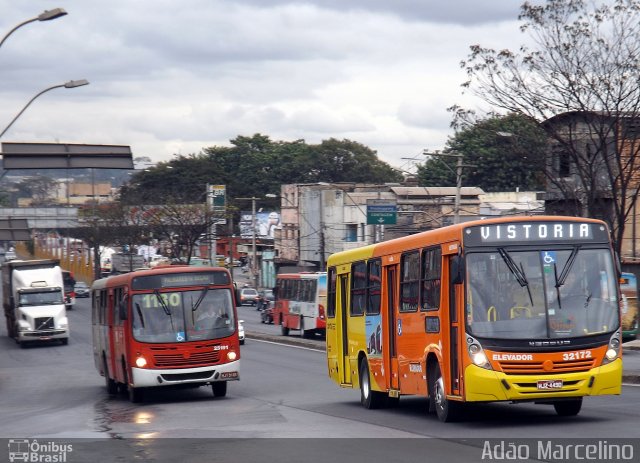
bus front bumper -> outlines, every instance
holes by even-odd
[[[168,386],[184,384],[209,384],[214,382],[240,380],[240,359],[226,364],[194,368],[166,369],[149,369],[132,367],[133,387],[145,387]]]
[[[485,369],[472,365],[468,366],[465,371],[465,399],[470,402],[481,401],[538,401],[600,395],[617,395],[621,394],[622,362],[620,358],[608,364],[583,372],[556,374],[524,375],[507,375],[503,373]],[[538,382],[545,380],[562,380],[562,386],[558,388],[539,389]]]

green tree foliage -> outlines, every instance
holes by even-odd
[[[528,118],[515,114],[504,116],[495,116],[472,123],[461,123],[462,127],[453,137],[448,140],[445,152],[463,155],[462,185],[481,187],[485,192],[542,190],[544,186],[543,170],[546,146],[546,134],[536,123]],[[456,186],[456,168],[457,158],[445,156],[433,156],[422,165],[418,165],[418,181],[421,186]]]
[[[402,180],[402,175],[384,162],[379,160],[376,152],[354,141],[330,139],[318,145],[308,145],[302,139],[291,142],[273,141],[266,135],[256,134],[250,137],[240,136],[231,141],[231,147],[217,146],[206,148],[200,154],[180,155],[171,161],[137,174],[121,192],[121,201],[130,204],[197,203],[204,202],[205,184],[226,184],[227,198],[248,197],[264,197],[266,193],[279,194],[281,184],[323,182],[368,182],[372,183],[395,182]],[[263,202],[260,206],[275,206],[279,203],[277,199]]]

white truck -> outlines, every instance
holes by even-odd
[[[111,274],[118,274],[131,272],[137,269],[145,267],[145,261],[144,256],[130,253],[113,253],[111,256]]]
[[[4,263],[2,267],[3,303],[8,335],[22,346],[27,342],[58,340],[64,345],[68,344],[69,336],[69,329],[65,306],[63,277],[58,259],[42,259],[40,260],[17,260]]]

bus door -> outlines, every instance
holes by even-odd
[[[385,267],[385,281],[382,283],[385,285],[386,301],[384,301],[386,309],[385,313],[386,322],[384,331],[387,335],[382,342],[387,346],[384,353],[385,365],[385,370],[389,372],[388,376],[389,380],[389,388],[399,390],[399,380],[397,350],[397,329],[396,325],[398,318],[396,311],[398,306],[397,302],[398,298],[397,294],[398,264]]]
[[[338,282],[337,286],[336,317],[340,319],[340,322],[336,324],[338,328],[337,333],[339,347],[338,352],[340,361],[339,366],[340,372],[339,376],[341,384],[348,385],[352,383],[350,364],[349,345],[348,339],[349,319],[348,315],[349,273],[345,273],[337,275]]]
[[[457,309],[461,304],[463,296],[463,284],[453,284],[456,272],[458,268],[454,260],[458,258],[456,255],[448,255],[444,257],[442,273],[442,294],[447,296],[442,300],[441,315],[442,321],[441,330],[443,365],[444,369],[443,376],[446,380],[445,388],[447,394],[461,395],[461,372],[460,357],[463,347],[460,341],[462,335],[464,331]]]

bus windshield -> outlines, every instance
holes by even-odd
[[[466,317],[468,333],[481,338],[506,339],[551,339],[580,337],[615,331],[619,326],[618,306],[615,270],[608,249],[583,249],[576,247],[551,250],[522,250],[499,248],[486,252],[467,253],[466,300]]]
[[[132,326],[134,338],[138,341],[152,343],[183,342],[224,338],[234,333],[236,324],[234,317],[232,294],[229,288],[223,289],[204,289],[181,291],[157,292],[133,295],[131,303],[132,311]]]

